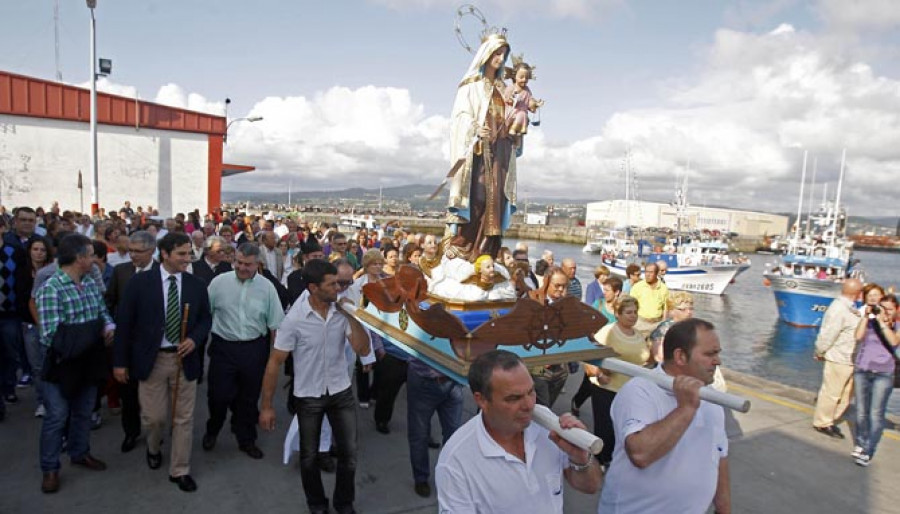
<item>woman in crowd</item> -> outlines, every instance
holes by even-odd
[[[384,260],[383,273],[389,276],[394,276],[398,269],[400,262],[399,251],[397,247],[391,246],[384,249]]]
[[[641,267],[636,264],[629,264],[626,268],[626,279],[623,284],[623,290],[622,290],[624,294],[629,294],[633,285],[641,280]]]
[[[858,344],[854,366],[854,391],[856,410],[855,446],[851,455],[859,466],[868,466],[874,454],[885,426],[885,413],[893,389],[896,361],[894,355],[900,343],[895,319],[898,305],[897,296],[891,295],[885,296],[882,287],[870,283],[864,290],[864,311],[855,332]]]
[[[53,262],[52,247],[49,239],[38,236],[30,239],[26,246],[27,266],[18,274],[16,282],[16,295],[19,311],[21,313],[25,352],[26,357],[31,368],[31,375],[35,390],[37,404],[34,417],[43,417],[45,413],[43,402],[42,370],[46,349],[40,342],[37,324],[37,311],[30,303],[32,289],[37,271]]]
[[[352,286],[355,290],[353,296],[362,298],[362,288],[365,284],[377,281],[387,277],[383,272],[385,261],[384,257],[378,249],[370,249],[363,256],[360,270],[356,272]],[[374,391],[370,379],[370,366],[363,366],[357,357],[356,367],[357,397],[361,408],[368,409]],[[376,334],[370,332],[376,352],[379,345],[375,345]]]
[[[619,359],[641,366],[647,365],[651,360],[650,349],[642,335],[634,328],[637,321],[638,301],[631,296],[621,296],[615,307],[617,322],[605,325],[595,336],[596,343],[614,350],[619,354]],[[594,422],[594,433],[603,440],[603,449],[598,457],[600,464],[607,467],[610,463],[615,445],[615,437],[610,412],[611,406],[617,391],[629,380],[628,376],[601,369],[596,366],[585,363],[584,368],[585,373],[597,387],[593,388],[591,396]]]
[[[604,265],[600,265],[594,268],[594,274],[595,280],[588,284],[585,290],[584,304],[592,305],[603,298],[603,285],[604,283],[610,275],[609,269]]]
[[[404,253],[404,263],[409,264],[418,268],[419,266],[419,260],[422,254],[422,249],[417,244],[411,243],[406,246]]]

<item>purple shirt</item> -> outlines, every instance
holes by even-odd
[[[855,363],[857,370],[892,374],[895,368],[894,357],[887,349],[871,326],[869,326],[859,347]]]

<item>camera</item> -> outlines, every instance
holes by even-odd
[[[870,305],[869,308],[869,313],[867,317],[871,320],[874,320],[876,317],[881,311],[880,307],[877,305]]]

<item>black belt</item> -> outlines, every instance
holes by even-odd
[[[267,339],[267,335],[265,334],[259,336],[253,339],[249,340],[231,340],[225,339],[218,335],[214,333],[212,335],[212,340],[215,341],[230,343],[241,344],[256,343]]]
[[[159,351],[165,353],[176,353],[177,351],[177,347],[175,346],[169,346],[165,347],[160,347]]]

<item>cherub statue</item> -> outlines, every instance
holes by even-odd
[[[507,111],[508,133],[512,135],[522,135],[527,134],[529,122],[528,112],[535,112],[543,105],[545,101],[533,98],[528,82],[534,79],[534,68],[523,61],[521,56],[513,56],[514,65],[511,71],[512,83],[507,86],[504,94],[508,107]]]

